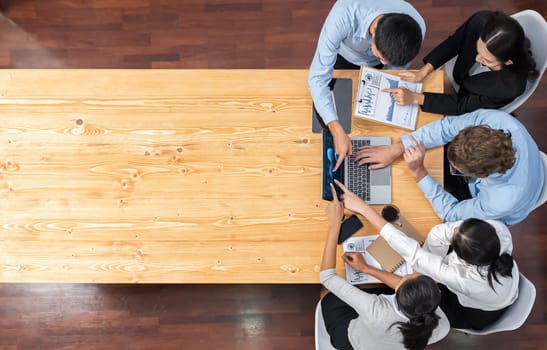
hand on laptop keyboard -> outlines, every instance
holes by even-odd
[[[358,165],[369,164],[369,169],[373,170],[383,168],[389,165],[404,153],[404,148],[403,144],[399,142],[390,145],[368,146],[360,147],[357,153],[355,153],[354,157]]]

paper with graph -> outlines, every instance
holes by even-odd
[[[362,66],[360,73],[360,78],[356,98],[356,116],[376,121],[411,130],[415,130],[419,105],[412,105],[400,106],[396,104],[390,93],[381,91],[384,89],[389,88],[405,87],[414,92],[421,92],[422,84],[403,81],[396,75],[391,74],[372,68]]]
[[[344,252],[360,252],[363,256],[367,264],[380,270],[384,270],[381,265],[366,249],[380,236],[378,235],[373,235],[371,236],[366,236],[352,237],[343,242],[343,248]],[[346,275],[346,279],[349,283],[353,284],[380,283],[382,282],[370,275],[354,269],[346,263],[345,265]],[[404,261],[392,272],[400,276],[412,273],[412,268]]]

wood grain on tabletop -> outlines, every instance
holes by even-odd
[[[0,5],[0,68],[79,68],[164,68],[187,69],[205,68],[238,69],[308,68],[315,50],[321,27],[335,0],[195,0],[129,1],[1,0]],[[46,349],[203,349],[314,349],[314,308],[318,300],[319,288],[318,284],[178,284],[160,285],[146,284],[114,285],[110,284],[2,283],[0,289],[1,349],[25,350]],[[541,349],[545,343],[546,325],[545,321],[547,237],[547,206],[543,205],[520,224],[512,226],[514,254],[520,269],[535,285],[538,293],[533,311],[524,325],[516,331],[498,333],[486,336],[471,336],[455,331],[440,342],[427,347],[433,349]],[[412,67],[419,68],[423,57],[450,34],[474,12],[485,9],[500,10],[509,14],[532,8],[547,17],[547,2],[543,0],[412,0],[428,25],[426,37]],[[543,78],[538,88],[528,101],[516,111],[516,116],[527,128],[542,150],[547,150],[547,124],[545,120],[547,79]],[[119,192],[120,175],[116,175],[111,181]],[[111,232],[123,237],[125,230],[120,226]],[[38,236],[30,230],[21,230],[21,234]],[[73,119],[65,127],[74,128]],[[39,235],[51,234],[42,230]]]
[[[4,282],[195,283],[294,283],[314,283],[318,281],[319,260],[326,227],[325,204],[321,199],[321,136],[311,133],[311,103],[306,80],[307,70],[171,70],[151,71],[129,70],[4,70],[0,75],[3,88],[0,115],[3,121],[0,142],[6,146],[1,151],[4,230],[5,239],[1,244]],[[424,235],[437,218],[407,172],[403,161],[393,166],[393,200]],[[355,132],[363,134],[390,134],[395,140],[403,131],[378,123],[355,121]],[[429,167],[440,171],[441,158],[438,150],[428,156]],[[443,84],[440,71],[430,85],[433,91]],[[421,124],[439,116],[425,114],[419,118]],[[368,224],[365,233],[377,233]]]

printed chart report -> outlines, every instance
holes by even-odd
[[[367,264],[378,269],[383,270],[382,266],[380,264],[366,249],[372,242],[380,236],[378,235],[373,235],[371,236],[366,236],[352,237],[343,242],[343,248],[344,252],[360,252],[363,256]],[[346,280],[352,284],[380,283],[382,282],[370,275],[354,269],[349,265],[345,263],[346,275]],[[401,276],[412,273],[412,268],[405,262],[392,272],[398,275]]]
[[[376,121],[411,130],[415,130],[419,105],[411,105],[401,106],[397,105],[390,93],[381,91],[384,89],[389,88],[405,87],[414,92],[421,92],[422,84],[403,81],[398,76],[386,73],[382,71],[367,67],[361,67],[360,78],[356,99],[356,116]]]

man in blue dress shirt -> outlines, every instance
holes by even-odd
[[[329,85],[335,68],[347,68],[348,64],[358,66],[362,65],[374,67],[384,66],[389,69],[406,68],[418,53],[426,29],[424,20],[413,6],[402,0],[338,0],[331,10],[322,28],[318,42],[317,49],[310,67],[308,82],[313,101],[316,109],[333,136],[336,152],[339,156],[335,169],[339,167],[345,157],[352,153],[351,141],[344,131],[338,119]]]
[[[437,214],[444,221],[449,222],[467,219],[471,217],[503,221],[506,225],[512,225],[520,222],[533,210],[540,197],[545,180],[544,168],[540,152],[535,142],[524,126],[515,118],[500,110],[481,109],[461,116],[448,116],[426,125],[411,133],[401,137],[401,142],[386,146],[365,147],[355,154],[358,164],[369,163],[371,169],[384,167],[403,155],[410,171]],[[426,149],[444,145],[451,142],[448,148],[447,157],[453,174],[467,177],[471,198],[460,201],[440,186],[428,173],[423,164]]]

